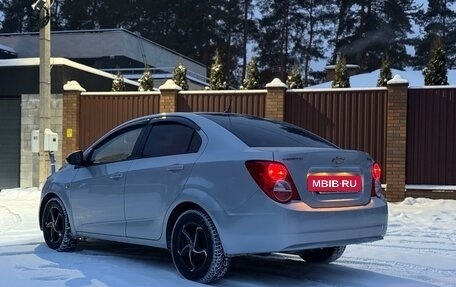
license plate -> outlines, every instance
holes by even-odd
[[[361,176],[355,175],[349,175],[343,176],[333,175],[335,176],[327,175],[322,176],[320,175],[309,175],[307,179],[307,188],[309,192],[360,192],[362,189],[362,180]]]

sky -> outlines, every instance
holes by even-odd
[[[247,256],[235,258],[227,275],[213,286],[233,286],[246,287],[269,286],[344,287],[434,287],[456,287],[456,204],[456,200],[435,200],[420,198],[408,198],[399,203],[389,203],[389,224],[385,239],[377,242],[348,246],[343,256],[332,264],[322,265],[305,263],[297,256],[277,254],[268,257],[260,256]],[[80,243],[76,252],[62,253],[51,250],[46,246],[38,226],[37,217],[40,193],[36,188],[2,190],[0,194],[0,276],[2,286],[29,287],[41,287],[66,286],[70,287],[97,286],[121,287],[130,286],[207,286],[183,279],[175,270],[169,252],[160,249],[102,241],[90,240]]]

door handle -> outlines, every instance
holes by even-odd
[[[122,178],[123,174],[121,172],[117,172],[115,173],[110,175],[109,178],[114,180],[118,180],[118,179]]]
[[[167,167],[168,172],[169,171],[179,171],[184,169],[184,165],[182,164],[174,164]]]

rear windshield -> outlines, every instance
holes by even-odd
[[[306,130],[294,125],[282,122],[272,121],[260,118],[250,116],[227,114],[200,114],[203,116],[215,122],[229,131],[250,147],[308,147],[333,148],[338,147],[324,139]]]

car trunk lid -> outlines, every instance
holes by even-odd
[[[310,206],[315,208],[353,206],[367,204],[371,199],[372,179],[371,168],[373,161],[367,153],[358,151],[327,148],[287,148],[274,151],[274,160],[285,164],[299,193],[300,199]]]

